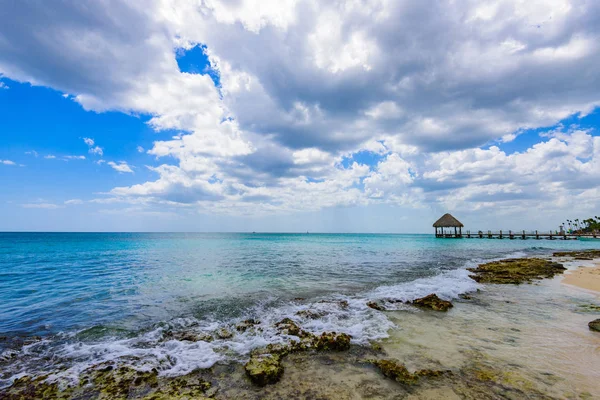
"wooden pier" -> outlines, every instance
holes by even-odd
[[[490,239],[507,239],[511,240],[518,239],[524,240],[529,239],[542,240],[540,239],[555,240],[577,240],[581,238],[600,238],[600,235],[595,233],[589,234],[576,234],[564,232],[550,231],[514,231],[510,230],[506,231],[501,230],[496,232],[489,231],[478,231],[474,234],[468,229],[464,235],[461,229],[465,226],[450,214],[446,214],[433,224],[436,238],[467,238]]]

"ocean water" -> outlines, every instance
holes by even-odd
[[[388,337],[390,329],[399,324],[366,306],[366,301],[389,298],[409,300],[432,293],[449,300],[479,287],[468,276],[467,268],[483,261],[511,256],[548,255],[553,251],[600,247],[599,243],[555,240],[436,239],[431,235],[342,234],[289,234],[103,233],[0,233],[0,388],[23,374],[52,373],[59,379],[75,379],[84,368],[105,361],[118,360],[141,369],[157,368],[164,375],[177,375],[225,361],[244,360],[253,348],[292,339],[276,333],[272,324],[286,317],[293,318],[314,333],[333,331],[349,333],[357,344]],[[213,342],[177,340],[165,333],[179,331],[212,334]],[[259,319],[259,328],[236,333],[235,324],[247,318]],[[223,328],[235,333],[234,337],[221,339],[214,333]],[[319,318],[309,318],[296,313],[309,309],[317,312]]]

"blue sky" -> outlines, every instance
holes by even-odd
[[[598,211],[600,191],[598,28],[588,17],[600,12],[595,4],[576,9],[549,2],[530,9],[518,9],[516,3],[508,0],[483,12],[477,6],[445,5],[447,19],[420,5],[354,10],[340,5],[307,5],[302,9],[278,2],[267,10],[256,9],[245,3],[214,5],[200,11],[193,2],[176,3],[178,18],[153,5],[145,9],[119,1],[83,8],[68,0],[54,10],[41,5],[17,4],[7,11],[15,23],[0,28],[0,230],[307,231],[427,232],[438,215],[450,210],[474,229],[551,229],[567,218],[581,218]]]

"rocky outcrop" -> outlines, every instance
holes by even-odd
[[[246,363],[244,367],[246,374],[255,385],[262,386],[278,382],[283,374],[284,369],[281,363],[281,356],[274,354],[263,354],[261,355],[255,355]]]
[[[284,319],[276,323],[275,326],[280,334],[287,335],[302,337],[308,334],[302,330],[294,321],[289,318],[284,318]]]
[[[375,301],[370,301],[366,303],[367,306],[373,309],[380,311],[385,311],[386,309],[384,306],[379,303]]]
[[[446,371],[425,369],[419,370],[414,373],[410,373],[405,366],[396,360],[386,359],[380,360],[371,360],[370,362],[379,368],[383,375],[403,385],[413,385],[418,383],[420,377],[438,377],[452,373],[450,371]]]
[[[188,341],[195,342],[202,341],[209,342],[213,341],[212,335],[205,333],[200,332],[184,331],[167,331],[163,333],[163,340],[167,341],[169,340]]]
[[[480,283],[513,284],[530,283],[534,280],[547,278],[551,278],[558,274],[562,274],[566,269],[562,264],[555,262],[538,258],[519,258],[517,259],[508,259],[482,264],[475,268],[468,268],[473,274],[469,277]]]
[[[596,319],[596,320],[589,322],[589,324],[588,325],[590,330],[600,332],[600,319]]]
[[[448,301],[440,299],[436,294],[430,294],[430,295],[420,298],[413,300],[410,304],[423,308],[427,308],[436,311],[446,311],[454,306],[452,303]]]
[[[600,250],[583,250],[579,251],[574,251],[554,252],[553,255],[555,257],[571,257],[575,259],[584,260],[591,260],[595,258],[600,258]]]
[[[237,331],[242,333],[251,328],[255,326],[260,324],[260,321],[259,321],[255,319],[248,319],[238,323],[235,327]]]
[[[342,333],[336,334],[336,332],[324,332],[314,340],[314,348],[318,350],[328,350],[341,351],[348,350],[350,347],[351,336],[347,334]]]
[[[326,313],[321,311],[316,311],[310,310],[306,309],[308,310],[303,310],[296,312],[296,315],[307,319],[317,319],[322,317],[326,315]]]
[[[228,339],[233,337],[233,333],[228,330],[224,328],[220,328],[220,329],[216,331],[216,336],[220,339]]]

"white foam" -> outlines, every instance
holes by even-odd
[[[269,300],[250,308],[243,317],[224,323],[209,319],[203,321],[192,318],[178,318],[133,338],[105,338],[100,342],[86,343],[78,340],[74,334],[63,344],[50,345],[46,342],[32,345],[25,349],[30,367],[42,365],[44,358],[51,354],[53,362],[47,369],[58,370],[57,365],[69,366],[66,370],[55,374],[50,378],[75,382],[80,373],[91,366],[105,362],[119,362],[140,370],[158,369],[160,374],[168,376],[184,375],[198,368],[207,368],[218,362],[230,360],[244,361],[252,350],[273,343],[285,343],[298,338],[279,334],[274,325],[285,317],[293,319],[304,329],[315,334],[334,331],[351,335],[353,344],[365,344],[372,340],[385,338],[394,325],[385,313],[371,309],[365,304],[371,300],[391,299],[407,301],[435,293],[441,298],[449,300],[456,298],[459,294],[476,290],[479,285],[468,277],[469,273],[463,269],[443,273],[436,276],[390,286],[382,286],[370,291],[352,296],[339,296],[309,303],[292,302],[273,307]],[[167,329],[191,331],[198,333],[213,333],[221,327],[236,333],[231,339],[216,339],[211,342],[200,341],[196,342],[173,340],[164,341],[163,334]],[[242,333],[235,332],[235,324],[247,318],[254,318],[260,321],[259,325]],[[310,310],[320,315],[316,320],[296,313],[305,310]],[[20,374],[25,370],[31,371],[26,364],[13,368],[14,374]]]

